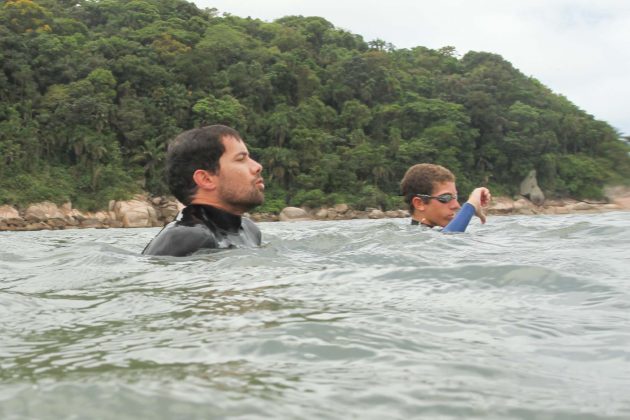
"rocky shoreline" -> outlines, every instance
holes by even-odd
[[[72,207],[71,203],[66,203],[60,206],[50,202],[37,203],[20,210],[12,206],[0,206],[0,231],[27,231],[84,228],[118,228],[141,227],[160,227],[173,220],[183,206],[174,199],[166,197],[150,197],[139,195],[130,200],[122,201],[111,201],[107,210],[96,212],[82,212]],[[630,211],[630,187],[614,187],[606,190],[607,198],[605,202],[594,203],[568,199],[560,200],[547,200],[540,206],[524,198],[499,197],[494,199],[487,212],[490,215],[525,215],[548,214],[593,213],[609,211]],[[280,214],[254,213],[247,215],[256,222],[282,221],[332,220],[399,218],[409,217],[409,212],[403,209],[386,211],[375,209],[356,210],[345,204],[338,204],[334,206],[315,209],[287,207]]]

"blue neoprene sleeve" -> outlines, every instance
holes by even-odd
[[[466,229],[472,217],[475,213],[475,207],[471,204],[467,202],[462,207],[453,220],[446,226],[441,231],[445,233],[452,232],[464,232]]]

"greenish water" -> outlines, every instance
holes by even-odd
[[[630,418],[630,212],[593,215],[494,217],[483,227],[475,222],[466,234],[445,235],[408,226],[408,219],[260,224],[266,246],[259,249],[238,249],[182,259],[147,257],[138,254],[158,229],[131,229],[0,232],[0,419],[133,419],[282,418],[301,419],[346,418],[477,418],[558,419]]]

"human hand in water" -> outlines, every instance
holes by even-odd
[[[487,188],[483,187],[479,187],[472,191],[467,202],[471,204],[475,207],[475,214],[480,220],[482,224],[486,222],[486,217],[483,208],[488,206],[490,202],[492,197],[490,192]]]

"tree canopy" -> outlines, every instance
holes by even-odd
[[[262,163],[268,183],[266,210],[277,210],[286,204],[315,206],[344,202],[359,206],[400,206],[398,183],[407,168],[414,163],[429,162],[445,165],[455,172],[463,195],[476,185],[488,185],[498,193],[514,194],[524,175],[536,168],[541,186],[551,196],[599,197],[604,184],[630,179],[630,149],[613,128],[580,109],[533,78],[525,76],[500,56],[486,52],[470,52],[458,58],[453,47],[397,49],[382,39],[366,42],[361,36],[342,30],[320,17],[287,16],[272,22],[227,15],[220,17],[215,9],[200,9],[185,0],[5,0],[0,7],[0,203],[21,205],[46,199],[58,202],[72,200],[79,209],[102,209],[110,199],[118,199],[143,190],[155,195],[167,194],[163,173],[166,142],[183,130],[206,124],[228,124],[241,132],[256,159]]]

